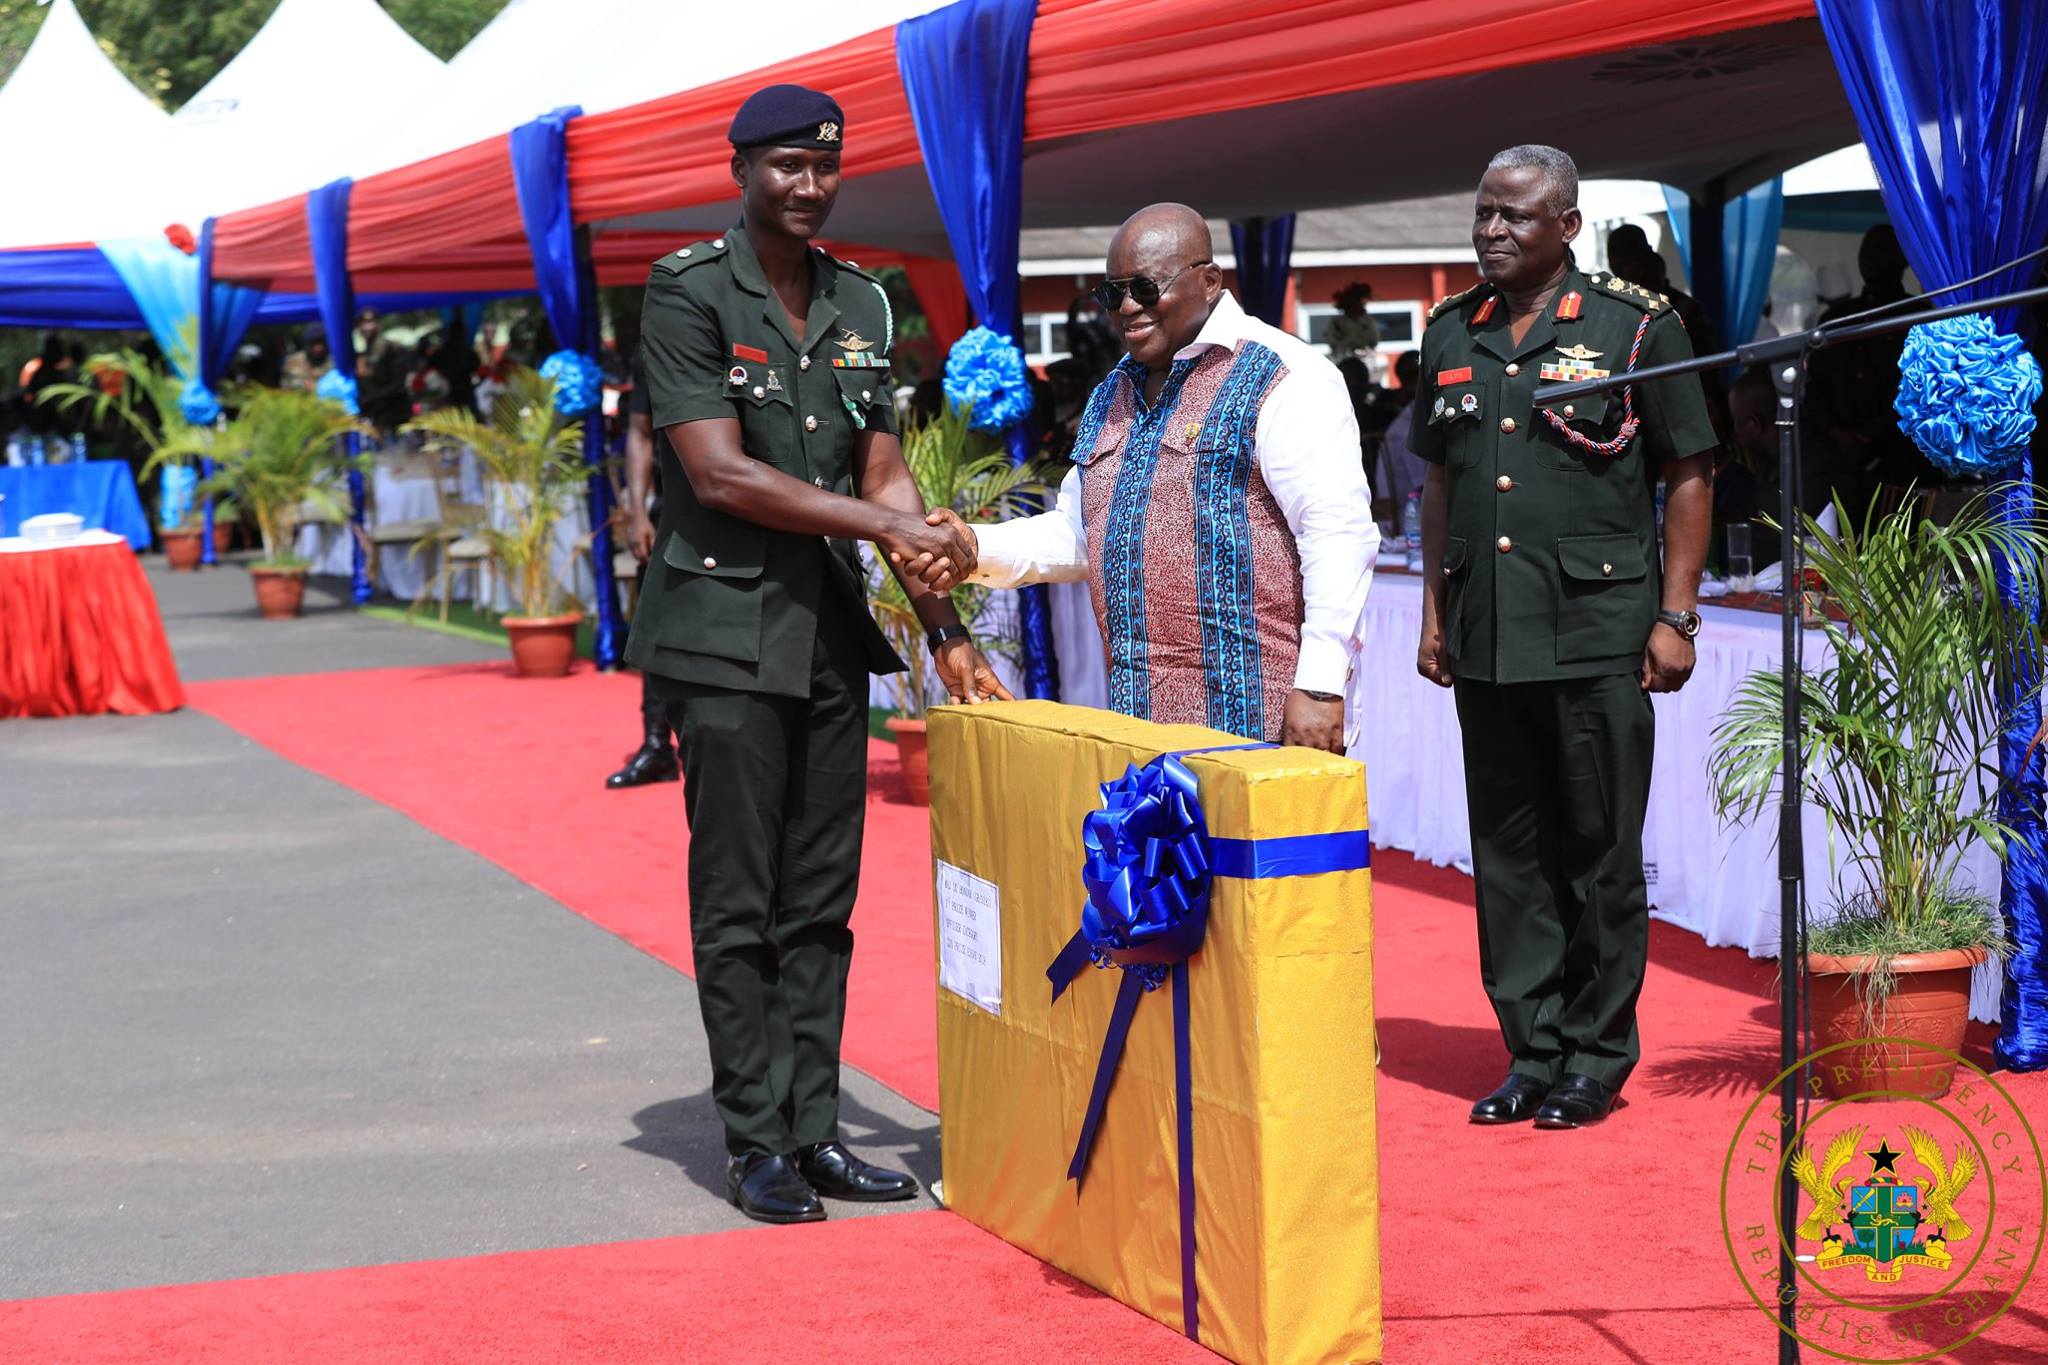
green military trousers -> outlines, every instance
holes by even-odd
[[[1482,977],[1512,1059],[1511,1071],[1553,1083],[1570,1071],[1619,1088],[1639,1058],[1635,1010],[1646,967],[1649,917],[1641,847],[1655,745],[1652,705],[1633,673],[1590,678],[1500,685],[1458,681],[1455,696],[1463,737]]]
[[[865,659],[851,629],[826,611],[820,617],[808,697],[792,697],[657,679],[681,748],[690,841],[688,884],[696,981],[713,1070],[713,1096],[731,1154],[789,1154],[801,1146],[837,1139],[840,1051],[865,808],[868,686]]]

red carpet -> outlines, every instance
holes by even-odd
[[[796,1362],[878,1365],[949,1361],[1026,1365],[1052,1360],[1143,1358],[1158,1365],[1217,1359],[1180,1336],[1102,1297],[947,1213],[932,1211],[847,1222],[440,1261],[0,1304],[0,1360],[135,1365],[169,1362],[290,1362],[294,1365],[427,1365],[431,1362],[717,1362],[721,1365],[789,1365]]]
[[[1736,1283],[1719,1231],[1720,1164],[1753,1089],[1775,1071],[1774,967],[1660,924],[1653,926],[1652,965],[1640,1013],[1646,1054],[1621,1111],[1604,1127],[1573,1133],[1473,1128],[1464,1112],[1505,1070],[1497,1033],[1479,984],[1468,880],[1388,855],[1376,865],[1377,974],[1384,1057],[1379,1096],[1388,1360],[1395,1362],[1743,1362],[1775,1359],[1771,1326]],[[688,968],[680,791],[674,786],[618,795],[600,786],[633,737],[637,681],[585,672],[558,683],[510,683],[498,667],[354,673],[193,685],[193,703],[286,756],[408,813],[667,961]],[[880,762],[871,801],[846,1058],[928,1108],[934,1103],[934,1006],[926,813],[899,802],[892,763]],[[860,1359],[875,1341],[919,1343],[929,1359],[998,1359],[978,1336],[951,1335],[989,1300],[998,1315],[1048,1272],[996,1258],[961,1270],[969,1284],[918,1296],[897,1322],[875,1322],[824,1356],[801,1350],[780,1359]],[[644,1287],[591,1272],[592,1295],[557,1324],[534,1304],[515,1303],[511,1320],[539,1342],[589,1340],[590,1359],[630,1358],[639,1299]],[[922,1248],[902,1262],[912,1284],[971,1235],[948,1216],[867,1220],[844,1244],[879,1285],[900,1273],[875,1228]],[[2037,1282],[1987,1336],[1950,1358],[1978,1365],[2048,1356],[2048,1292]],[[200,1295],[246,1333],[299,1316],[325,1333],[335,1305],[314,1290],[241,1309],[227,1290],[161,1291]],[[1070,1333],[1065,1317],[1032,1328],[1025,1312],[1014,1330],[989,1336],[1035,1359],[1115,1359],[1115,1347]],[[745,1341],[756,1317],[746,1296],[691,1298],[689,1344]],[[2007,1079],[2038,1129],[2048,1125],[2048,1074]],[[839,1290],[796,1294],[783,1311],[820,1315]],[[383,1276],[469,1275],[453,1268],[347,1272],[367,1287]],[[670,1254],[657,1250],[547,1253],[565,1260]],[[496,1269],[481,1269],[462,1292],[487,1297]],[[704,1359],[755,1359],[705,1347]],[[1984,1061],[1986,1034],[1978,1030],[1970,1051]],[[402,1311],[376,1315],[396,1332]],[[1162,1329],[1146,1349],[1175,1344]]]

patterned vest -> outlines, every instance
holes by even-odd
[[[1296,542],[1255,461],[1258,409],[1288,370],[1275,351],[1247,339],[1234,352],[1217,346],[1175,363],[1155,405],[1143,403],[1144,369],[1126,357],[1093,394],[1076,436],[1094,608],[1105,645],[1110,705],[1120,713],[1166,723],[1203,724],[1251,739],[1277,741],[1296,665],[1304,604]]]

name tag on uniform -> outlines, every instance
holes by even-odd
[[[1469,382],[1473,377],[1473,369],[1468,366],[1439,372],[1436,383],[1440,386]]]
[[[732,345],[732,353],[736,358],[766,364],[769,358],[765,350],[737,343]]]

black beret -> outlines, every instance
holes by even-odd
[[[824,93],[794,84],[779,84],[760,89],[746,99],[737,112],[727,135],[735,149],[772,145],[836,150],[841,146],[844,116],[837,102]]]

